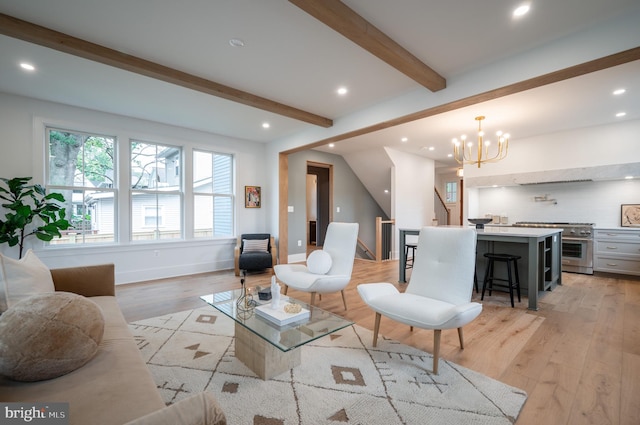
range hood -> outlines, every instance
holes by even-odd
[[[544,184],[565,183],[566,183],[589,182],[594,180],[592,179],[576,179],[572,180],[566,180],[550,181],[540,182],[524,183],[520,183],[518,184],[522,186],[537,185]]]
[[[550,184],[559,183],[572,183],[596,181],[621,180],[628,176],[640,177],[640,163],[629,163],[627,164],[621,164],[601,166],[538,171],[538,172],[519,173],[488,176],[468,177],[464,177],[465,187],[515,186],[520,185]]]

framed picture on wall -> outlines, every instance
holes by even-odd
[[[261,186],[245,186],[245,208],[261,208]]]
[[[621,204],[621,227],[640,227],[640,204]]]

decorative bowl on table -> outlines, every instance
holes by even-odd
[[[484,229],[484,225],[490,223],[492,220],[492,218],[468,218],[468,221],[473,224],[475,224],[476,229]]]

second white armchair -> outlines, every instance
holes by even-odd
[[[311,306],[315,301],[315,295],[341,291],[345,311],[347,308],[344,289],[350,281],[354,262],[359,227],[358,223],[348,223],[332,222],[328,226],[322,252],[314,251],[308,258],[306,265],[298,264],[286,264],[276,265],[274,269],[277,279],[286,285],[285,295],[288,287],[298,290],[311,293]]]
[[[460,347],[464,349],[462,327],[476,318],[482,312],[482,305],[476,302],[471,302],[474,281],[476,238],[475,230],[464,228],[424,227],[420,232],[416,256],[410,281],[405,291],[401,293],[392,283],[378,283],[360,284],[357,288],[362,299],[376,313],[374,326],[373,345],[376,347],[381,317],[383,315],[395,321],[414,327],[434,330],[433,371],[437,375],[441,333],[442,329],[458,329]]]

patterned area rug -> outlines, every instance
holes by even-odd
[[[445,360],[440,360],[439,375],[432,375],[432,358],[430,354],[385,338],[379,338],[378,347],[372,347],[372,332],[356,325],[347,328],[302,347],[302,364],[268,381],[261,380],[248,368],[234,357],[234,322],[208,305],[202,308],[139,321],[129,325],[166,403],[171,404],[193,393],[208,391],[214,393],[225,413],[230,425],[357,424],[509,424],[515,421],[527,397],[525,392]]]

